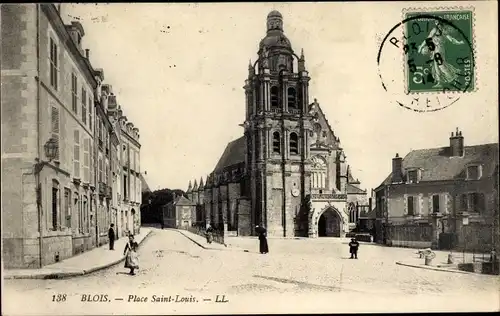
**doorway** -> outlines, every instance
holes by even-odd
[[[338,214],[332,209],[328,209],[321,215],[318,221],[318,237],[340,237],[341,233],[340,229],[341,227],[341,221]]]

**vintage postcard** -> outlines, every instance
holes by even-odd
[[[312,3],[44,3],[2,4],[0,21],[1,47],[1,128],[2,313],[6,315],[131,315],[419,312],[463,312],[500,311],[499,251],[498,24],[497,1],[355,2],[357,1]]]

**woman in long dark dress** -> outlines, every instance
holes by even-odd
[[[265,228],[261,226],[256,226],[256,231],[258,235],[259,241],[259,250],[261,254],[267,254],[269,251],[267,240],[267,232]]]
[[[209,224],[208,223],[205,234],[206,236],[207,243],[211,244],[213,240],[213,229],[211,225]]]
[[[138,264],[138,260],[137,249],[138,245],[135,241],[135,240],[133,235],[129,235],[129,240],[125,247],[124,251],[125,259],[125,263],[124,267],[130,269],[129,275],[135,275],[135,274],[134,270],[139,268]]]

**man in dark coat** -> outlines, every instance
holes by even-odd
[[[205,233],[206,239],[208,244],[211,244],[213,240],[213,236],[214,230],[210,223],[208,223],[206,229]]]
[[[108,231],[109,244],[110,248],[108,249],[113,250],[114,250],[115,233],[114,230],[114,224],[110,224],[110,227]]]
[[[350,243],[349,244],[351,256],[350,259],[354,259],[352,258],[358,259],[357,256],[357,254],[359,246],[359,242],[354,238],[352,238]]]
[[[259,252],[262,254],[267,254],[269,251],[267,240],[267,233],[266,229],[262,226],[256,226],[256,228],[255,230],[258,235],[259,241]]]

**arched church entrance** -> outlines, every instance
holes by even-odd
[[[331,208],[327,208],[320,216],[318,222],[318,237],[341,237],[341,220],[339,216],[335,210]]]

